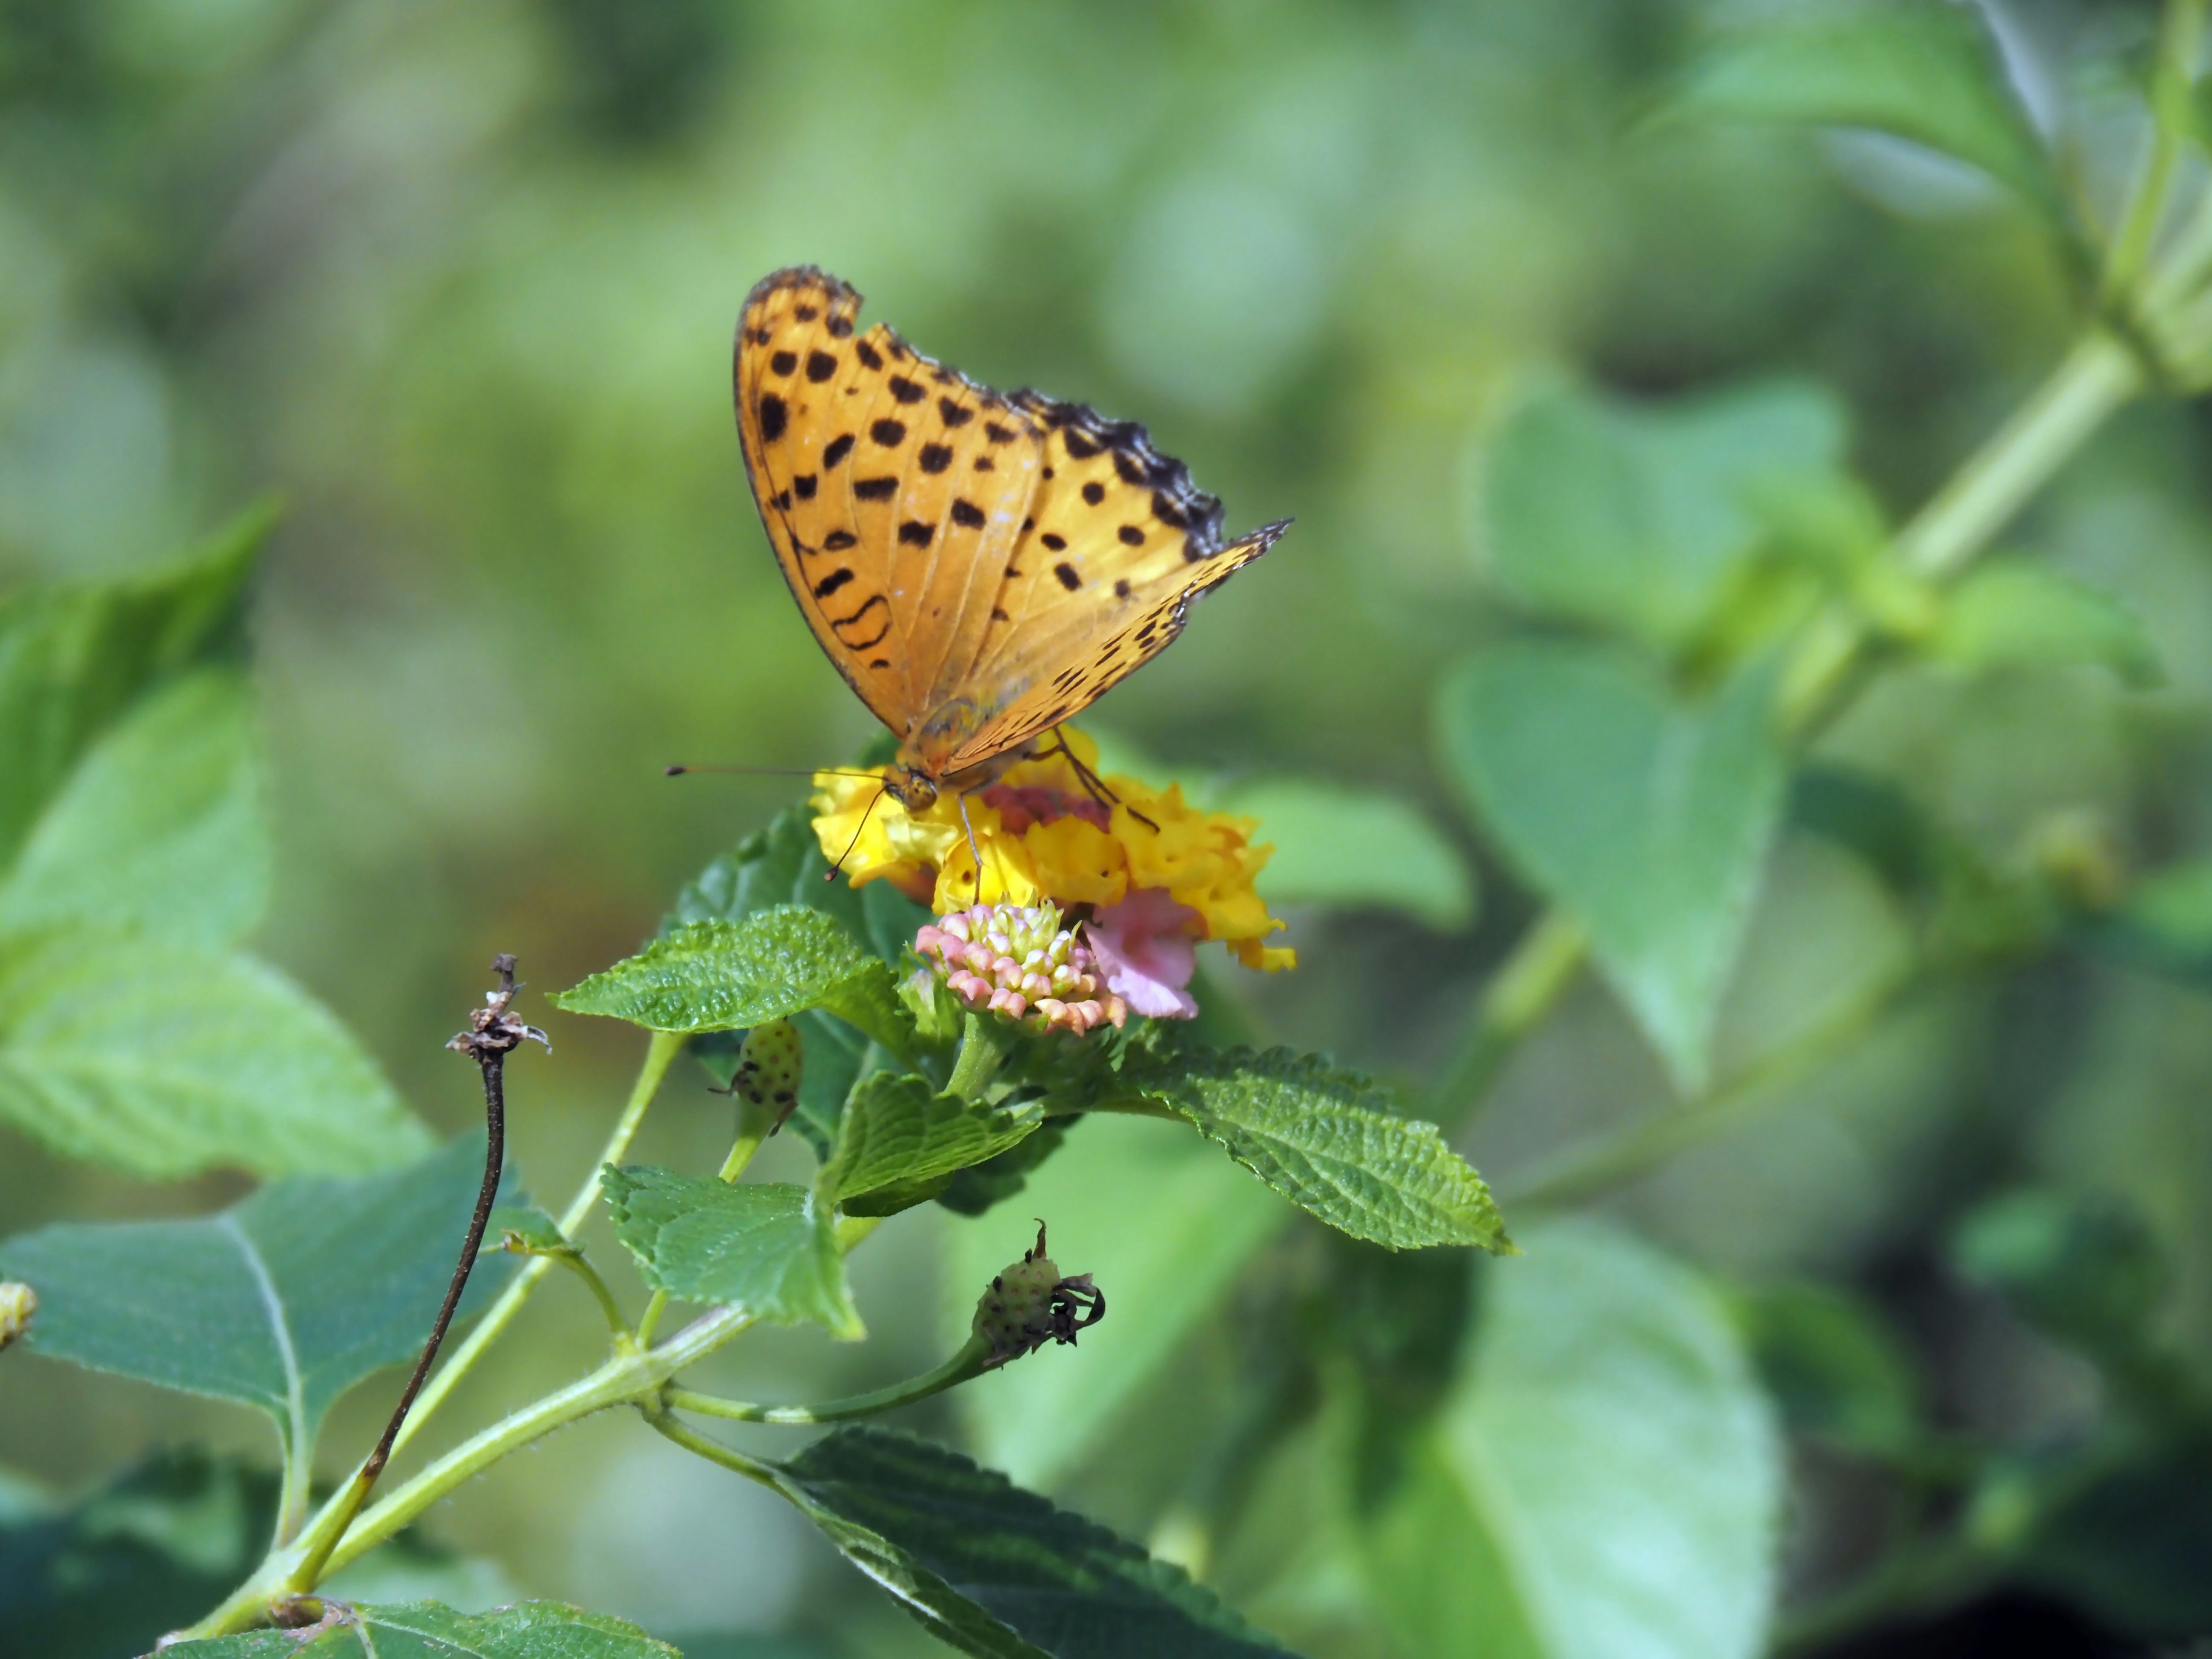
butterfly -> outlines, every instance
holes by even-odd
[[[1288,526],[1285,520],[1224,544],[1220,502],[1195,489],[1183,464],[1153,449],[1143,428],[1027,390],[1002,395],[915,351],[884,324],[856,333],[860,294],[817,269],[775,271],[751,290],[740,319],[733,359],[737,417],[750,483],[780,567],[816,639],[855,693],[901,741],[884,788],[911,811],[926,811],[941,793],[976,790],[1177,637],[1192,602],[1267,550]]]

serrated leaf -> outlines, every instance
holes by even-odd
[[[252,1404],[274,1418],[290,1455],[307,1455],[331,1402],[374,1371],[419,1352],[451,1278],[483,1172],[483,1140],[465,1136],[414,1167],[348,1180],[296,1178],[274,1182],[218,1215],[182,1221],[59,1224],[0,1243],[0,1276],[31,1284],[42,1298],[30,1346],[46,1356],[175,1389]],[[489,1255],[477,1265],[466,1307],[497,1288],[507,1264]]]
[[[950,1451],[907,1437],[845,1428],[818,1441],[776,1471],[777,1485],[849,1560],[890,1592],[933,1635],[968,1654],[1005,1659],[1252,1659],[1285,1652],[1176,1567],[1153,1559],[1135,1546]]]
[[[2034,664],[2086,664],[2110,668],[2132,686],[2155,685],[2162,677],[2158,656],[2138,618],[2112,595],[2050,567],[2024,561],[1996,561],[1978,566],[1958,584],[1948,598],[1924,647],[1936,658],[1967,670]]]
[[[463,1614],[434,1602],[358,1607],[338,1613],[331,1627],[317,1635],[298,1631],[270,1630],[177,1644],[162,1650],[182,1659],[682,1659],[678,1650],[623,1620],[554,1601],[528,1601],[478,1614]]]
[[[565,1012],[617,1017],[655,1030],[690,1033],[742,1029],[817,1007],[833,1013],[896,1053],[912,1042],[912,1021],[898,1000],[890,970],[882,960],[865,951],[833,918],[811,908],[786,904],[730,921],[711,920],[685,925],[638,953],[553,999]]]
[[[265,908],[274,854],[266,816],[264,767],[251,683],[237,669],[205,669],[188,674],[142,701],[90,748],[37,822],[0,889],[0,927],[19,932],[64,921],[135,927],[207,945],[235,945],[257,926]]]
[[[556,1253],[572,1251],[577,1248],[563,1234],[557,1221],[548,1212],[534,1206],[499,1206],[487,1218],[483,1249],[498,1250],[509,1237],[525,1253]]]
[[[1393,910],[1442,930],[1456,931],[1471,925],[1476,905],[1473,872],[1456,848],[1415,807],[1393,795],[1315,781],[1285,779],[1245,784],[1219,793],[1209,803],[1218,810],[1259,819],[1258,841],[1274,847],[1260,881],[1269,903]]]
[[[1498,646],[1464,663],[1447,679],[1438,702],[1441,744],[1455,779],[1522,875],[1584,928],[1599,963],[1662,1055],[1680,1089],[1692,1094],[1704,1085],[1713,1023],[1735,963],[1784,801],[1787,770],[1773,727],[1773,673],[1755,665],[1703,701],[1675,695],[1633,660],[1602,648],[1551,642]]]
[[[247,957],[169,939],[88,929],[0,938],[0,1118],[60,1152],[148,1178],[167,1179],[230,1166],[267,1176],[392,1166],[423,1155],[433,1143],[351,1035],[322,1006],[275,969]]]
[[[601,1183],[618,1239],[635,1255],[649,1285],[689,1302],[738,1307],[763,1323],[817,1322],[842,1340],[859,1340],[866,1332],[853,1304],[834,1231],[831,1207],[806,1188],[788,1183],[730,1183],[647,1166],[608,1167]]]
[[[818,909],[836,918],[854,938],[895,968],[930,912],[881,879],[855,890],[841,877],[829,879],[829,861],[823,856],[807,808],[787,808],[729,854],[717,859],[681,891],[659,931],[664,939],[685,924],[707,920],[732,921],[784,904]]]
[[[998,1109],[939,1093],[926,1078],[878,1073],[861,1083],[846,1103],[835,1152],[817,1178],[817,1192],[852,1215],[888,1215],[925,1201],[940,1191],[952,1174],[1009,1150],[1032,1134],[1043,1122],[1043,1107],[1036,1102]]]
[[[1845,434],[1844,414],[1832,395],[1812,383],[1778,382],[1737,388],[1705,398],[1645,406],[1568,386],[1547,388],[1521,403],[1493,440],[1486,460],[1482,518],[1486,550],[1499,582],[1522,603],[1543,612],[1615,630],[1660,651],[1680,649],[1712,625],[1717,610],[1771,530],[1762,497],[1782,482],[1824,477],[1840,468]]]
[[[27,589],[0,600],[0,867],[12,862],[30,830],[92,741],[149,687],[167,675],[233,650],[239,637],[244,589],[274,518],[266,508],[246,514],[193,556],[139,575],[79,586]]]
[[[1784,1489],[1781,1449],[1755,1376],[1716,1296],[1697,1276],[1613,1230],[1581,1222],[1534,1231],[1524,1258],[1489,1268],[1469,1364],[1437,1424],[1413,1448],[1407,1477],[1387,1503],[1364,1519],[1364,1552],[1375,1605],[1409,1655],[1454,1652],[1477,1630],[1491,1651],[1520,1659],[1752,1659],[1764,1650]]]
[[[1395,1115],[1371,1079],[1284,1048],[1261,1052],[1242,1048],[1218,1054],[1201,1051],[1133,1062],[1123,1076],[1127,1086],[1178,1111],[1283,1196],[1344,1232],[1398,1249],[1451,1243],[1510,1252],[1502,1219],[1481,1177],[1447,1145],[1434,1124]]]
[[[1690,75],[1672,106],[1679,115],[1864,128],[1918,144],[1983,171],[2059,225],[2069,218],[2047,150],[2012,88],[1996,42],[1978,8],[1939,0],[1891,0],[1887,3],[1832,4],[1772,15],[1718,38]]]

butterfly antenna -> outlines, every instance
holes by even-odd
[[[824,874],[824,882],[835,879],[841,872],[843,864],[854,850],[875,806],[889,792],[887,786],[879,789],[870,799],[850,841],[836,862]]]
[[[697,774],[740,775],[811,777],[823,775],[859,777],[878,777],[878,774],[866,769],[830,767],[799,769],[741,767],[714,764],[693,764],[679,763],[664,766],[664,775],[672,777]]]

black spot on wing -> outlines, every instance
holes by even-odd
[[[981,508],[963,498],[955,498],[950,509],[951,520],[957,525],[972,529],[981,529],[987,521],[987,516]]]
[[[772,443],[780,440],[788,424],[788,408],[781,398],[773,393],[764,393],[759,398],[757,406],[757,417],[763,441]]]
[[[825,470],[835,469],[850,452],[854,443],[854,434],[846,434],[833,440],[824,449],[823,454],[823,464]]]
[[[918,452],[918,464],[924,472],[933,474],[942,473],[950,466],[953,455],[952,449],[942,444],[928,443],[923,445]]]
[[[870,435],[877,445],[885,447],[895,447],[902,442],[907,433],[906,426],[897,419],[882,418],[873,422],[870,428]]]
[[[1081,577],[1072,564],[1061,561],[1054,566],[1054,574],[1063,587],[1071,592],[1077,590],[1082,586]]]
[[[837,366],[837,359],[834,355],[817,349],[811,352],[806,363],[807,380],[817,384],[829,380],[835,374]]]
[[[871,501],[886,501],[896,495],[899,483],[896,477],[881,477],[856,480],[852,487],[854,495],[859,499]]]

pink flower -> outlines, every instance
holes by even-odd
[[[1060,929],[1058,908],[1048,903],[1036,907],[978,905],[920,927],[914,949],[965,1006],[1080,1035],[1103,1023],[1121,1026],[1128,1012],[1121,997],[1101,991],[1090,951],[1072,929]]]
[[[1106,986],[1137,1013],[1154,1018],[1188,1018],[1196,1016],[1197,1005],[1187,988],[1194,970],[1196,942],[1205,925],[1199,911],[1176,901],[1165,888],[1133,888],[1123,902],[1098,909],[1085,929],[1085,938]]]

